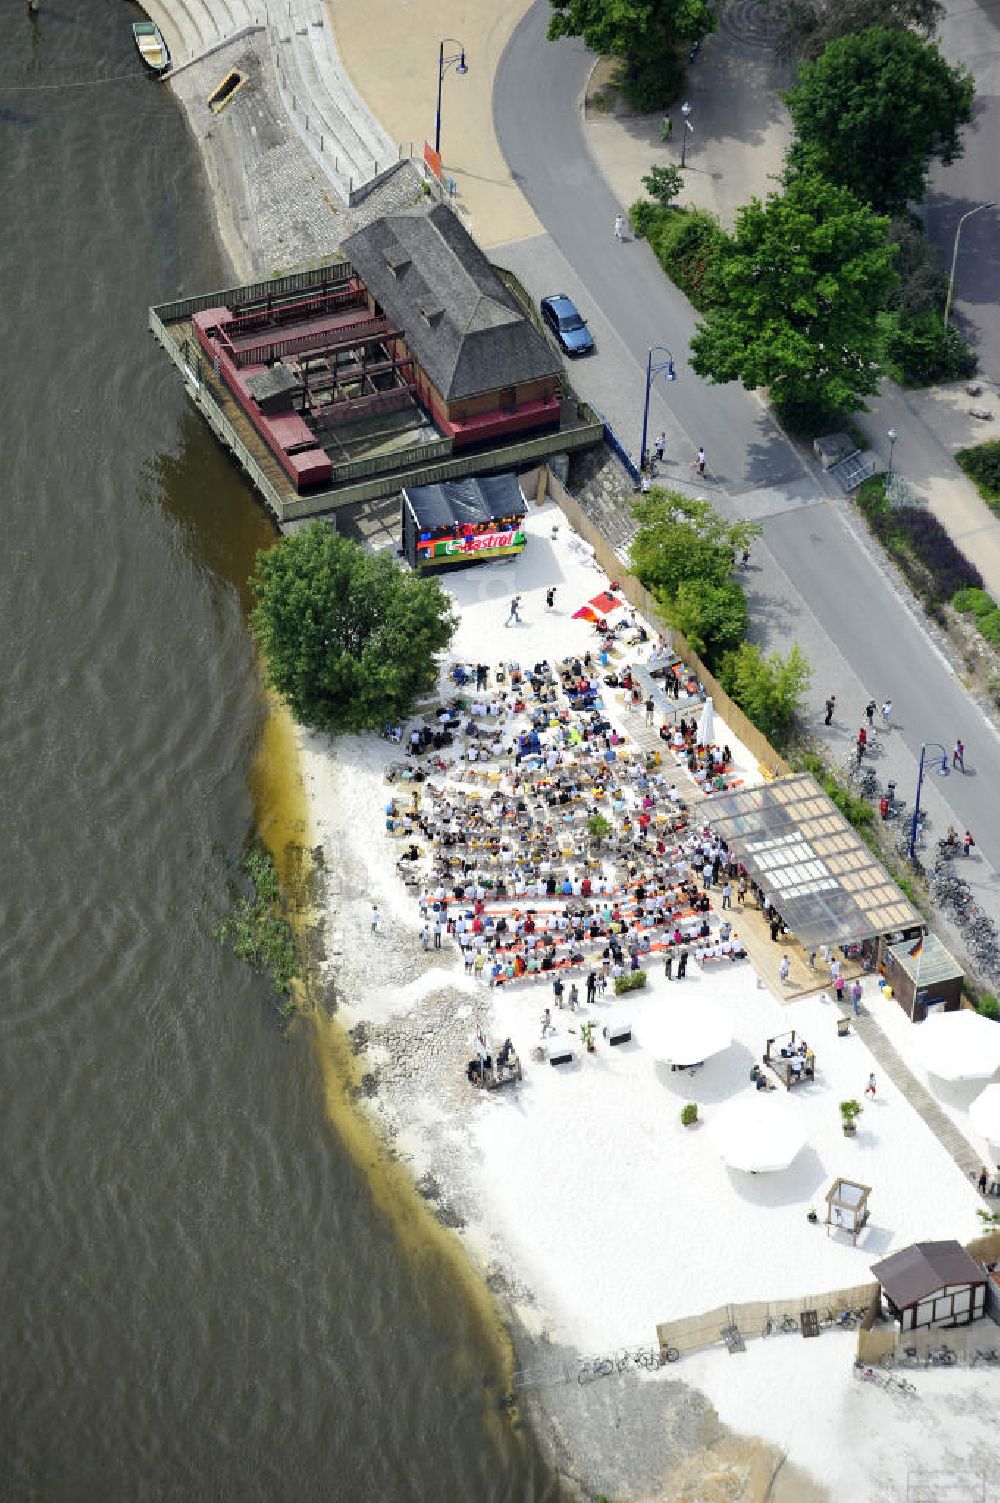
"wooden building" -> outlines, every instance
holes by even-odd
[[[883,971],[894,997],[912,1022],[922,1022],[935,1011],[958,1011],[961,1005],[963,969],[935,935],[928,933],[920,938],[885,947],[883,955]]]
[[[949,1240],[914,1244],[873,1265],[872,1272],[879,1283],[886,1303],[903,1332],[940,1327],[956,1327],[983,1318],[986,1311],[986,1290],[988,1275],[959,1242]]]
[[[422,206],[376,220],[344,241],[342,249],[366,288],[371,313],[401,332],[403,347],[412,362],[413,383],[418,398],[441,433],[452,438],[455,449],[513,434],[558,426],[560,418],[560,361],[531,323],[456,215],[446,205]]]

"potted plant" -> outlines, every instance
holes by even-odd
[[[580,1029],[581,1038],[588,1052],[596,1052],[596,1046],[594,1040],[596,1025],[595,1021],[591,1020],[581,1024]]]
[[[684,1105],[681,1112],[681,1122],[686,1128],[695,1125],[698,1120],[698,1105],[692,1101]]]
[[[857,1130],[856,1119],[863,1109],[861,1105],[857,1100],[852,1099],[840,1102],[843,1131],[845,1136],[854,1136]]]

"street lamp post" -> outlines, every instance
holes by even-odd
[[[465,49],[461,42],[453,38],[445,38],[440,41],[439,54],[435,139],[435,153],[440,156],[442,89],[444,75],[448,68],[455,66],[457,75],[464,76],[469,72],[465,60]],[[447,42],[459,48],[459,52],[446,58],[444,49]]]
[[[693,127],[690,122],[689,115],[690,117],[692,107],[689,101],[685,100],[681,105],[682,123],[682,153],[680,166],[683,169],[686,163],[686,150],[688,134],[693,132]]]
[[[640,451],[640,468],[645,470],[648,460],[647,446],[649,405],[652,380],[659,374],[665,374],[668,381],[676,381],[676,372],[674,358],[670,350],[662,346],[651,346],[648,351],[643,424]],[[667,358],[654,365],[653,360],[654,354],[662,354]]]
[[[922,743],[920,755],[917,786],[911,823],[908,850],[908,856],[911,861],[915,858],[915,850],[920,812],[920,799],[925,763],[925,757],[929,747],[937,749],[931,762],[938,764],[937,752],[941,754],[938,769],[940,775],[944,776],[948,775],[948,753],[940,743]]]
[[[953,296],[960,236],[963,225],[968,218],[985,209],[995,207],[994,201],[988,201],[978,205],[961,216],[956,227],[951,265],[943,321],[944,330],[948,328],[949,319]]]
[[[888,475],[891,480],[893,473],[893,452],[895,442],[898,436],[896,430],[891,426],[887,433],[887,437],[889,442],[889,458]]]

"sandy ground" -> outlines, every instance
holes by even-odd
[[[484,248],[537,235],[542,227],[510,175],[493,133],[492,93],[495,70],[510,34],[531,2],[524,0],[378,0],[327,0],[327,9],[341,57],[354,84],[392,138],[421,156],[425,139],[434,145],[439,39],[455,37],[460,45],[446,44],[446,58],[465,48],[468,73],[460,78],[453,67],[445,73],[442,96],[442,153],[445,176],[455,179],[458,191],[455,204],[467,227]]]
[[[494,1287],[503,1288],[522,1327],[575,1372],[575,1357],[654,1343],[656,1324],[737,1300],[794,1298],[869,1281],[871,1262],[923,1236],[978,1234],[976,1191],[900,1093],[883,1079],[851,1142],[840,1131],[838,1102],[862,1094],[873,1062],[859,1038],[837,1039],[834,1006],[822,995],[783,1002],[762,987],[748,962],[693,966],[684,982],[667,982],[654,964],[646,991],[597,1002],[595,1020],[626,1011],[634,1026],[634,1041],[555,1067],[531,1056],[551,990],[542,980],[492,991],[464,974],[456,949],[421,951],[416,904],[393,873],[399,848],[382,829],[388,788],[381,774],[394,751],[378,737],[338,741],[335,761],[321,737],[306,740],[303,766],[328,864],[342,873],[339,907],[329,938],[343,996],[342,1017],[363,1049],[373,1115]],[[793,1337],[749,1342],[746,1354],[731,1358],[719,1349],[684,1360],[668,1377],[697,1385],[727,1425],[763,1437],[818,1489],[851,1487],[864,1498],[905,1499],[907,1465],[932,1461],[945,1443],[963,1465],[976,1466],[988,1452],[991,1408],[973,1375],[921,1374],[922,1402],[892,1398],[852,1379],[853,1338],[828,1333],[808,1344]],[[448,661],[532,660],[592,645],[593,630],[571,613],[607,582],[585,554],[569,547],[562,515],[549,505],[528,516],[529,547],[518,560],[464,571],[449,580],[462,620]],[[750,1175],[725,1167],[711,1129],[724,1103],[751,1094],[748,1071],[769,1036],[791,1028],[807,1038],[818,1059],[814,1086],[761,1098],[795,1115],[805,1144],[784,1173]],[[693,1074],[656,1062],[642,1045],[643,1026],[669,1008],[698,1009],[707,998],[728,1018],[734,1042]],[[872,1220],[857,1246],[805,1220],[838,1174],[872,1185]],[[518,1089],[482,1095],[468,1088],[463,1071],[479,1027],[492,1039],[513,1038],[524,1062],[525,1078]],[[907,1019],[868,982],[866,1000],[909,1063],[916,1065]],[[670,1456],[673,1482],[687,1474],[674,1440],[654,1430],[656,1455]],[[680,1126],[680,1107],[697,1100],[703,1122],[693,1131]],[[523,626],[502,626],[513,593],[523,595]],[[711,1492],[670,1492],[646,1475],[644,1496],[712,1496]],[[801,1473],[793,1470],[787,1497],[808,1497]],[[659,1392],[676,1418],[677,1384],[670,1380]],[[556,1015],[577,1040],[583,1015]],[[557,585],[557,612],[544,611],[544,589]],[[367,933],[372,900],[380,905],[380,931]],[[936,1410],[933,1427],[919,1423],[924,1406]],[[627,732],[629,716],[617,706],[612,715]]]

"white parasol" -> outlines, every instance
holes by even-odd
[[[699,718],[697,732],[697,746],[707,746],[713,744],[715,739],[714,716],[714,708],[712,698],[708,697],[705,701]]]
[[[918,1027],[916,1042],[919,1057],[927,1070],[943,1079],[954,1081],[988,1079],[1000,1068],[1000,1024],[971,1010],[962,1010],[955,1012],[934,1014]]]
[[[725,1014],[711,1003],[700,1002],[694,1007],[668,1001],[636,1022],[634,1033],[642,1047],[658,1061],[678,1065],[688,1065],[699,1063],[729,1047],[732,1041],[731,1025]]]
[[[730,1167],[749,1173],[778,1172],[788,1167],[805,1144],[805,1135],[800,1111],[785,1097],[777,1098],[755,1091],[751,1096],[743,1095],[721,1107],[709,1120],[708,1131],[715,1148]]]
[[[969,1106],[969,1117],[975,1129],[994,1146],[1000,1144],[1000,1084],[993,1084],[986,1087],[983,1091]]]

